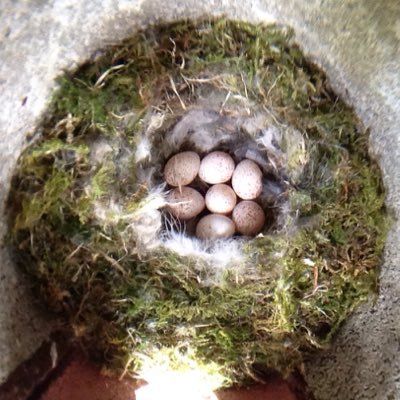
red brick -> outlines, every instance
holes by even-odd
[[[221,400],[296,400],[296,396],[291,391],[286,383],[283,381],[277,379],[270,382],[262,385],[258,385],[245,389],[231,389],[222,391],[218,393],[218,399]]]
[[[77,357],[72,362],[64,371],[64,373],[55,381],[54,381],[40,400],[134,400],[134,391],[137,387],[134,381],[128,379],[120,380],[103,376],[97,367],[81,357]]]
[[[97,367],[78,355],[64,371],[62,375],[52,383],[40,400],[135,400],[134,392],[138,387],[135,381],[128,379],[120,380],[103,376]],[[232,389],[220,391],[217,395],[219,400],[296,400],[295,396],[290,390],[287,384],[283,380],[276,379],[264,385],[259,385],[251,387],[247,389]],[[162,393],[159,398],[162,400]]]

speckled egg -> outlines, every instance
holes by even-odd
[[[206,194],[205,199],[206,206],[211,212],[219,214],[228,214],[233,210],[235,206],[237,201],[237,197],[235,193],[231,187],[225,184],[217,184],[210,187]]]
[[[209,214],[201,219],[197,225],[196,230],[196,236],[202,239],[208,240],[225,239],[230,238],[235,232],[235,226],[232,220],[224,215],[214,214]]]
[[[203,196],[199,192],[192,188],[188,187],[182,187],[174,189],[170,192],[167,200],[168,202],[168,209],[172,215],[183,221],[188,220],[197,216],[205,207],[205,202]]]
[[[245,159],[238,164],[235,169],[232,176],[232,186],[237,195],[241,198],[245,200],[251,200],[257,198],[261,194],[262,190],[262,172],[258,165],[254,162],[248,159]]]
[[[233,221],[236,226],[236,230],[240,233],[247,236],[254,236],[259,233],[262,229],[265,223],[265,215],[263,210],[256,202],[252,201],[242,201],[237,204],[233,211],[232,216]]]
[[[190,151],[186,151],[177,154],[170,158],[166,164],[164,170],[164,178],[167,183],[172,186],[178,187],[187,185],[191,183],[195,178],[199,172],[200,164],[200,158],[198,154],[194,152]]]
[[[225,152],[219,151],[214,151],[205,156],[201,162],[199,172],[199,177],[205,182],[210,184],[214,184],[223,183],[229,181],[235,168],[234,162],[231,156]]]

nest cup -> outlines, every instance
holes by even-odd
[[[222,151],[230,155],[236,164],[245,159],[250,159],[259,165],[263,173],[263,190],[256,200],[267,216],[267,223],[261,232],[270,232],[281,229],[285,224],[285,214],[284,210],[288,210],[288,192],[290,185],[284,178],[285,174],[283,154],[279,147],[277,138],[273,138],[274,145],[267,149],[263,143],[266,135],[271,135],[266,126],[262,127],[261,116],[223,115],[217,110],[193,108],[180,117],[172,129],[165,131],[160,127],[158,131],[152,134],[159,137],[153,140],[156,144],[150,145],[148,159],[138,163],[141,173],[154,183],[153,190],[163,184],[162,174],[165,163],[174,154],[184,151],[192,151],[203,157],[213,151]],[[181,222],[166,210],[163,211],[163,227],[161,235],[166,240],[170,240],[172,236],[178,232],[189,237],[194,235],[194,228],[199,218],[207,214],[207,211],[202,212],[196,219],[185,222]],[[210,186],[198,177],[189,184],[204,196]],[[253,131],[249,133],[248,126],[252,127]],[[159,147],[163,151],[160,155]],[[274,164],[269,160],[275,160]],[[207,247],[211,244],[203,244]],[[254,124],[258,122],[259,126]]]

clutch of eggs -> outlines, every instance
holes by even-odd
[[[247,159],[242,160],[235,167],[235,162],[228,153],[220,151],[214,151],[208,154],[201,160],[198,154],[192,151],[184,151],[176,154],[167,161],[164,170],[164,179],[173,188],[169,193],[167,200],[168,204],[167,208],[171,214],[180,220],[187,221],[197,217],[206,209],[211,212],[200,219],[196,227],[196,236],[204,240],[226,239],[233,236],[236,232],[246,236],[255,236],[261,231],[265,223],[265,215],[263,210],[254,200],[262,193],[262,181],[263,175],[261,169],[254,161]],[[210,185],[204,197],[199,191],[187,185],[193,184],[197,177],[202,182]]]

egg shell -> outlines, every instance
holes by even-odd
[[[184,186],[190,184],[194,180],[198,173],[200,166],[200,158],[198,154],[194,152],[190,151],[186,151],[177,154],[170,158],[166,164],[164,170],[164,178],[167,183],[172,186],[177,187]]]
[[[196,236],[202,239],[207,240],[226,239],[231,237],[235,232],[235,226],[232,220],[224,215],[216,214],[209,214],[201,219],[198,223],[196,229]]]
[[[231,156],[225,152],[219,151],[214,151],[205,156],[201,162],[199,172],[199,177],[204,181],[210,184],[214,184],[223,183],[229,181],[235,168],[235,164]]]
[[[259,233],[262,229],[265,223],[265,214],[263,210],[256,202],[252,201],[245,200],[237,204],[233,211],[232,216],[233,221],[236,226],[236,230],[240,233],[246,236],[254,236]]]
[[[242,199],[247,200],[251,200],[257,198],[261,194],[262,190],[262,172],[258,165],[251,160],[245,159],[238,164],[235,169],[232,176],[232,186],[237,195]]]
[[[172,215],[183,221],[188,220],[197,216],[205,207],[205,202],[203,196],[199,192],[192,188],[188,187],[180,187],[172,190],[169,194],[167,199],[168,201],[168,209]]]
[[[235,193],[231,187],[225,184],[217,184],[210,187],[206,194],[205,199],[206,206],[208,210],[214,213],[221,214],[227,214],[231,212],[234,208],[237,201],[237,197]]]

